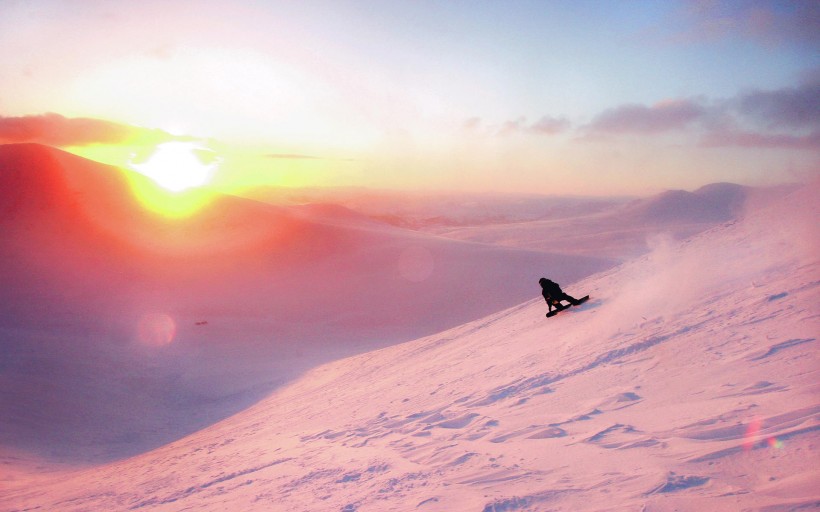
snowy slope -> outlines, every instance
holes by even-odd
[[[604,256],[624,261],[648,253],[659,237],[670,237],[680,240],[691,236],[741,215],[748,202],[758,203],[784,193],[787,188],[767,188],[757,189],[729,183],[714,183],[691,192],[680,190],[667,191],[654,196],[635,200],[626,204],[615,204],[606,209],[581,211],[565,218],[538,220],[489,225],[478,225],[438,231],[440,235],[455,239],[545,250],[570,251],[575,254]]]
[[[146,210],[133,194],[128,181],[146,178],[37,144],[0,145],[0,389],[0,451],[18,449],[58,460],[110,460],[165,444],[241,410],[306,369],[327,361],[441,331],[531,298],[541,273],[549,271],[564,281],[577,279],[612,265],[605,260],[457,242],[376,223],[338,208],[282,208],[230,196],[219,196],[190,218],[168,219]]]
[[[660,244],[647,256],[566,287],[571,294],[591,293],[591,301],[546,320],[542,302],[534,300],[435,335],[319,366],[245,411],[185,438],[130,459],[82,469],[53,468],[37,473],[9,462],[0,510],[93,510],[458,511],[578,510],[798,510],[820,504],[818,348],[820,283],[817,225],[819,188],[817,182],[774,205],[684,241]]]

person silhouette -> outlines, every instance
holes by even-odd
[[[573,305],[577,305],[581,303],[575,298],[563,292],[558,284],[546,278],[542,278],[538,280],[542,290],[542,295],[548,305],[550,313],[554,307],[557,309],[562,309],[566,306],[562,306],[560,302],[563,300],[567,301]]]

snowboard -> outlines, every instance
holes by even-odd
[[[559,305],[554,307],[556,308],[546,314],[546,317],[551,317],[564,310],[572,306],[572,304],[563,305]],[[588,295],[578,299],[578,305],[582,304],[589,299],[589,295]]]

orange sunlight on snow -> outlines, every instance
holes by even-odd
[[[176,192],[163,188],[152,180],[138,174],[129,175],[132,191],[144,208],[168,218],[174,219],[188,217],[199,211],[213,200],[215,193],[205,188],[192,188]]]

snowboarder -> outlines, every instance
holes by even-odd
[[[557,311],[565,308],[566,307],[561,305],[560,301],[564,300],[569,302],[572,305],[579,305],[581,301],[563,292],[558,284],[546,278],[538,279],[542,289],[542,295],[547,303],[551,313],[554,305]]]

